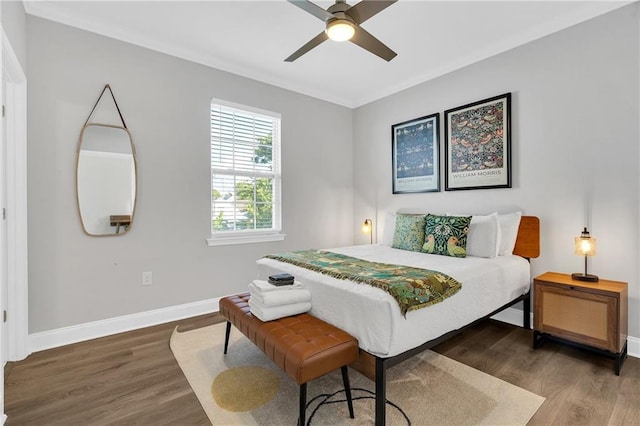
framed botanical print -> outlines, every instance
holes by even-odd
[[[440,191],[440,183],[439,130],[439,112],[431,115],[392,125],[392,190],[394,194],[405,193],[430,192]]]
[[[511,92],[498,96],[475,102],[445,111],[445,191],[456,190],[499,188],[511,188]]]

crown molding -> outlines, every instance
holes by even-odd
[[[501,40],[462,58],[442,65],[436,69],[413,78],[376,90],[369,90],[366,94],[352,98],[331,92],[275,75],[227,61],[213,55],[205,54],[178,44],[145,36],[134,29],[120,27],[106,24],[68,13],[48,1],[24,1],[23,3],[27,14],[63,24],[152,50],[240,76],[353,109],[378,100],[423,83],[520,46],[638,1],[633,1],[613,1],[589,2],[591,7],[579,10],[569,16],[557,17],[534,28]]]
[[[350,108],[356,107],[350,99],[309,86],[301,84],[273,75],[226,61],[212,55],[203,54],[184,46],[148,37],[134,30],[111,25],[106,25],[100,22],[91,21],[79,16],[75,16],[57,8],[52,4],[46,1],[28,1],[24,3],[27,14],[100,35],[189,61],[212,68],[271,85],[332,103]]]

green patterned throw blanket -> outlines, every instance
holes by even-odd
[[[450,276],[436,271],[406,266],[367,261],[332,252],[319,250],[305,250],[269,255],[265,257],[292,264],[340,279],[353,281],[368,284],[386,291],[398,302],[403,316],[409,311],[414,310],[440,302],[458,292],[462,285]]]

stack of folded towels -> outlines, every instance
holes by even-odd
[[[311,308],[311,295],[310,291],[304,288],[302,284],[291,277],[291,282],[284,285],[279,281],[277,286],[267,281],[255,280],[249,284],[249,291],[250,295],[249,304],[250,310],[252,314],[262,321],[269,321],[288,316],[295,315],[309,311]]]

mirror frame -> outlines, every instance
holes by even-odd
[[[135,212],[136,208],[138,191],[138,175],[136,153],[135,146],[130,132],[126,127],[100,123],[86,123],[81,130],[77,151],[76,162],[76,191],[77,211],[84,233],[89,236],[94,237],[106,237],[127,235],[126,234],[130,231],[134,221]],[[83,140],[86,129],[93,126],[99,126],[124,130],[128,136],[133,162],[135,185],[135,193],[133,197],[132,208],[129,224],[125,226],[125,232],[116,232],[109,234],[91,234],[86,228],[82,215],[80,204],[79,183],[78,185],[79,175],[80,152],[82,148]],[[118,224],[118,231],[120,227]]]

